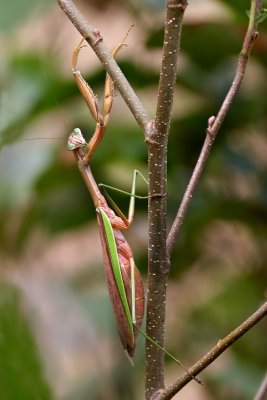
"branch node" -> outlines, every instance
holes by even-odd
[[[159,143],[154,139],[156,135],[155,120],[150,120],[148,124],[147,125],[145,133],[145,143],[147,143],[152,145],[156,145]]]
[[[214,136],[213,130],[212,130],[214,123],[216,119],[217,118],[213,115],[212,117],[211,115],[208,119],[208,125],[206,131],[206,132],[210,137],[211,138],[215,137]]]
[[[150,145],[157,145],[160,144],[156,141],[152,139],[148,138],[146,138],[145,141],[145,143],[148,143]]]
[[[208,129],[211,129],[213,125],[216,118],[213,114],[212,116],[209,117],[208,122]]]
[[[99,42],[103,40],[103,38],[100,33],[100,30],[98,29],[93,29],[93,33],[96,39],[92,44],[92,47],[96,46]]]
[[[179,9],[183,12],[185,11],[188,5],[188,2],[186,1],[180,2],[182,3],[176,4],[177,3],[173,4],[170,0],[170,2],[168,2],[167,8],[171,10],[174,9]]]
[[[161,395],[164,391],[164,389],[161,389],[157,390],[157,391],[152,394],[154,395],[152,395],[150,400],[155,400],[159,399]]]
[[[255,42],[257,39],[259,35],[259,32],[257,31],[255,31],[252,37],[252,42]]]
[[[168,195],[168,193],[155,193],[148,196],[148,197],[152,199],[157,198],[163,197],[167,197]]]

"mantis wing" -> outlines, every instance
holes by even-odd
[[[133,327],[132,318],[127,298],[121,271],[118,254],[113,229],[111,225],[110,221],[105,212],[100,208],[100,212],[103,223],[105,235],[107,240],[108,253],[109,253],[112,270],[117,286],[122,304],[124,309],[129,328],[133,336]]]
[[[132,260],[126,259],[127,263],[123,265],[119,256],[113,228],[108,217],[103,209],[100,206],[97,210],[100,229],[100,233],[103,250],[105,270],[110,297],[115,317],[117,328],[123,347],[131,359],[134,354],[138,332],[135,328],[132,317],[135,315],[135,311],[131,313],[131,309],[135,309],[135,305],[137,308],[137,324],[139,328],[142,322],[144,310],[144,297],[142,281],[139,273]],[[127,243],[122,234],[120,234],[123,239]]]

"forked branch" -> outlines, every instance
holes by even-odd
[[[168,236],[167,245],[168,254],[170,256],[176,243],[181,228],[186,216],[189,207],[191,203],[193,194],[197,186],[208,157],[210,153],[215,139],[234,99],[239,89],[245,74],[249,55],[253,45],[257,37],[255,17],[259,6],[259,0],[252,0],[251,5],[249,21],[247,30],[237,64],[235,75],[232,83],[228,92],[216,117],[214,116],[210,117],[208,121],[207,131],[205,140],[199,157],[188,185]]]

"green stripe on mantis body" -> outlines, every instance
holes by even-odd
[[[104,227],[105,234],[107,241],[108,249],[113,272],[119,293],[120,297],[125,313],[129,328],[132,336],[134,336],[133,325],[132,318],[128,302],[125,289],[121,271],[117,250],[113,229],[111,225],[110,221],[103,209],[99,206],[98,211],[100,212]]]

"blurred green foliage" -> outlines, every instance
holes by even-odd
[[[21,309],[20,298],[18,291],[13,287],[1,282],[0,289],[1,294],[0,307],[0,329],[1,333],[0,350],[1,357],[0,370],[0,378],[1,382],[0,389],[0,397],[7,400],[20,399],[27,399],[31,400],[42,399],[51,399],[51,394],[45,381],[40,365],[40,358],[33,338],[24,315]]]
[[[267,54],[267,26],[265,20],[259,27],[260,35],[255,44],[244,83],[224,123],[195,195],[172,259],[169,312],[172,316],[167,328],[169,349],[183,360],[195,360],[255,310],[262,301],[266,292],[267,188],[266,136],[267,122],[266,80]],[[36,46],[29,51],[21,51],[17,45],[7,46],[0,65],[1,106],[0,111],[0,249],[2,280],[8,282],[13,275],[33,279],[40,269],[49,276],[50,260],[39,255],[63,237],[66,242],[69,236],[74,238],[91,221],[94,227],[95,212],[75,165],[65,150],[66,135],[77,125],[89,136],[95,127],[70,74],[63,74],[57,49],[45,52]],[[60,269],[60,250],[56,247],[54,257],[59,271],[40,292],[43,296],[38,304],[26,284],[19,297],[15,295],[14,303],[1,302],[0,363],[0,398],[5,400],[98,399],[138,399],[142,390],[142,344],[137,355],[135,370],[128,368],[117,339],[114,324],[107,301],[101,265],[91,256],[92,265],[69,275]],[[246,14],[250,2],[238,1],[218,1],[218,4],[227,6],[228,18],[207,19],[205,14],[186,20],[184,25],[173,117],[169,141],[169,220],[171,224],[203,143],[208,118],[216,113],[232,81],[248,18]],[[263,321],[229,350],[229,358],[206,371],[201,398],[232,399],[251,399],[266,369],[266,321]],[[120,117],[128,110],[116,110],[117,97],[106,137],[92,161],[92,168],[97,182],[105,182],[129,191],[132,169],[146,170],[146,150],[141,131],[129,113],[129,121]],[[38,336],[38,321],[20,308],[23,303],[35,304],[36,311],[43,304],[50,304],[50,310],[57,309],[57,302],[66,304],[76,317],[70,317],[71,324],[60,305],[52,320],[53,331],[46,341],[52,342],[59,335],[58,364],[65,362],[69,367],[60,371],[60,384],[50,377],[48,390],[44,371],[49,370],[49,363],[38,356],[34,336]],[[43,12],[49,13],[56,5],[51,2],[28,2],[5,3],[0,19],[1,38],[8,43],[10,36],[19,37],[20,27],[40,18]],[[124,2],[125,11],[133,13],[138,26],[145,26],[143,32],[144,48],[153,58],[163,44],[163,15],[159,25],[158,13],[163,2],[148,2],[143,9],[141,2]],[[123,56],[120,66],[138,93],[149,105],[155,102],[159,71],[141,59]],[[137,232],[134,245],[136,262],[145,275],[145,240]],[[96,92],[101,93],[105,74],[101,66],[85,77]],[[137,201],[137,220],[145,231],[146,202]],[[94,351],[102,369],[100,373],[88,367],[83,358],[85,353],[94,360]],[[115,200],[126,212],[129,198],[114,194]],[[101,358],[100,350],[108,341],[116,350]],[[75,369],[70,362],[74,350],[81,353]],[[13,290],[1,283],[1,299]],[[86,337],[93,341],[91,345],[79,350]],[[41,137],[60,139],[20,141],[25,138],[35,139]],[[66,342],[72,343],[61,353],[59,348]],[[64,378],[64,372],[70,370],[73,379]],[[148,13],[153,23],[143,25]],[[102,6],[96,1],[94,7],[104,13]],[[65,127],[60,129],[55,123],[59,119]],[[55,279],[56,301],[51,286]],[[66,325],[63,339],[58,333]],[[91,332],[92,326],[99,327],[95,335]],[[67,254],[72,245],[67,245],[63,252]],[[80,255],[76,254],[73,260],[75,266]],[[76,324],[85,328],[77,333]],[[42,354],[48,350],[45,342]],[[192,3],[188,6],[193,10],[196,5]],[[93,6],[84,1],[84,7]]]

